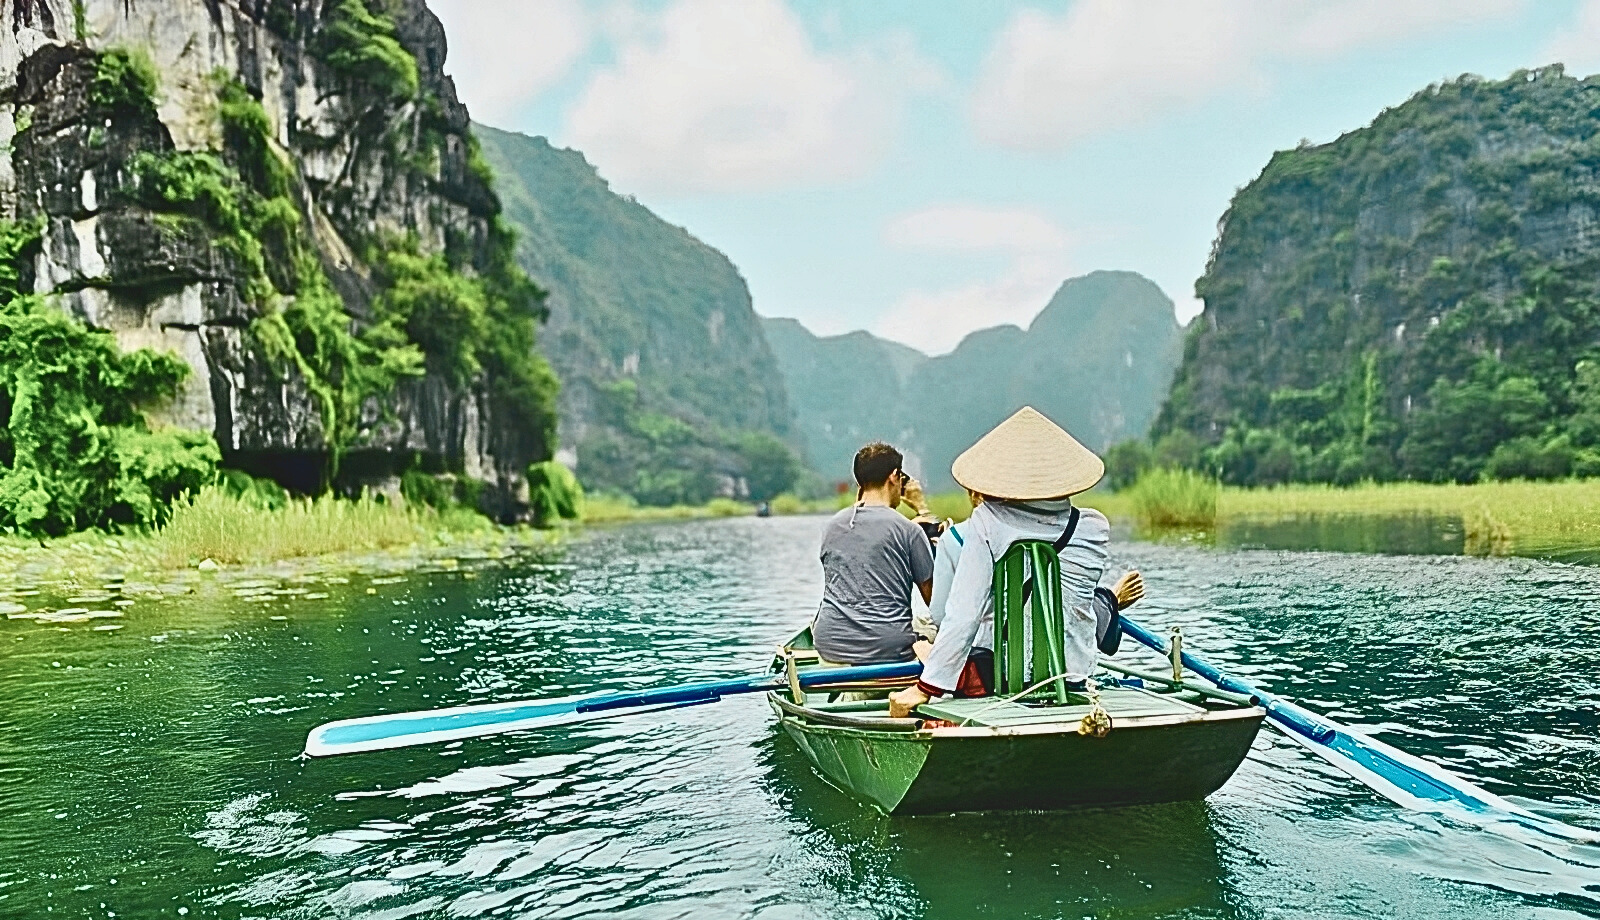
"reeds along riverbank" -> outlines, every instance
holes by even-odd
[[[1100,510],[1115,522],[1134,525],[1147,536],[1180,531],[1210,531],[1231,520],[1255,518],[1434,516],[1460,519],[1466,552],[1473,554],[1507,554],[1580,558],[1584,552],[1600,555],[1600,479],[1546,482],[1504,481],[1469,484],[1369,483],[1349,487],[1303,484],[1257,489],[1222,487],[1197,473],[1158,471],[1142,478],[1135,486],[1115,493],[1095,490],[1075,498],[1079,505]],[[968,513],[967,497],[960,492],[931,496],[930,503],[940,516],[963,521]]]
[[[1371,483],[1345,488],[1316,485],[1295,485],[1264,489],[1222,489],[1219,501],[1219,517],[1263,516],[1358,515],[1373,516],[1430,515],[1458,517],[1462,523],[1467,553],[1535,555],[1566,550],[1600,550],[1600,479],[1546,482],[1504,481],[1469,484]]]
[[[167,596],[236,584],[254,578],[337,578],[341,573],[368,571],[454,570],[458,566],[509,557],[555,558],[563,546],[558,532],[496,526],[481,516],[460,508],[440,513],[428,508],[407,508],[372,498],[292,500],[277,507],[219,489],[206,489],[175,506],[168,522],[155,530],[120,533],[86,531],[54,538],[0,537],[0,612],[11,618],[68,612],[108,591],[120,598]]]
[[[160,563],[176,567],[208,560],[221,564],[236,564],[297,557],[394,548],[426,541],[441,529],[464,529],[490,526],[487,520],[475,515],[445,521],[433,511],[418,511],[367,496],[354,499],[327,497],[288,501],[278,508],[232,495],[220,488],[208,487],[175,503],[170,520],[147,539]]]

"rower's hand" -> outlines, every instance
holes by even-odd
[[[930,697],[914,685],[889,695],[889,713],[891,718],[909,718],[917,707],[928,702]]]
[[[912,646],[912,650],[916,658],[919,662],[926,663],[928,656],[931,652],[933,647],[932,643],[924,639],[917,639]]]
[[[1144,597],[1145,590],[1141,574],[1135,570],[1127,573],[1117,580],[1112,589],[1113,593],[1116,597],[1119,609],[1125,609],[1136,603]]]

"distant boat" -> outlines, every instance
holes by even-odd
[[[1127,686],[1109,680],[1098,692],[1100,705],[1109,719],[1109,731],[1098,738],[1084,720],[1095,710],[1088,696],[1072,692],[1063,706],[1052,695],[1042,699],[992,697],[938,701],[919,707],[914,718],[889,718],[887,701],[828,702],[831,694],[794,688],[769,692],[767,697],[784,730],[824,780],[884,813],[907,814],[1002,810],[1048,810],[1202,799],[1220,788],[1243,762],[1266,714],[1260,707],[1174,687]],[[772,667],[784,673],[818,661],[808,627],[779,649]]]

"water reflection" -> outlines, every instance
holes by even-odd
[[[946,816],[884,816],[863,808],[815,776],[792,741],[775,730],[771,756],[773,791],[797,820],[822,832],[816,844],[849,870],[824,874],[819,880],[837,890],[843,901],[904,908],[908,913],[933,920],[978,917],[1029,918],[1095,916],[1138,917],[1240,917],[1228,896],[1228,873],[1219,856],[1210,807],[1202,802],[1058,813],[961,814]]]
[[[858,806],[814,776],[759,698],[431,748],[304,762],[295,757],[311,724],[358,714],[739,674],[763,667],[767,650],[815,608],[819,518],[721,521],[591,532],[572,546],[567,566],[524,566],[468,581],[443,574],[338,594],[319,612],[257,603],[144,609],[117,632],[62,631],[27,620],[0,624],[0,916],[66,915],[328,917],[938,918],[953,917],[1600,917],[1600,856],[1439,822],[1395,809],[1280,737],[1264,731],[1238,775],[1206,803],[1072,814],[885,818]],[[1182,625],[1194,647],[1236,671],[1470,776],[1497,792],[1529,795],[1570,823],[1600,825],[1600,683],[1590,665],[1600,648],[1600,581],[1591,570],[1525,560],[1248,551],[1120,542],[1118,564],[1139,566],[1150,585],[1146,622]]]
[[[1415,514],[1397,515],[1314,514],[1274,517],[1252,516],[1225,518],[1219,523],[1216,535],[1217,545],[1231,548],[1397,554],[1402,555],[1460,555],[1464,548],[1464,529],[1458,516]]]

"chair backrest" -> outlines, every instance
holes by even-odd
[[[996,564],[993,581],[995,694],[1015,695],[1035,683],[1065,674],[1065,643],[1060,568],[1057,548],[1050,541],[1028,540],[1013,543]],[[1052,683],[1052,697],[1063,706],[1069,701],[1063,681]]]

